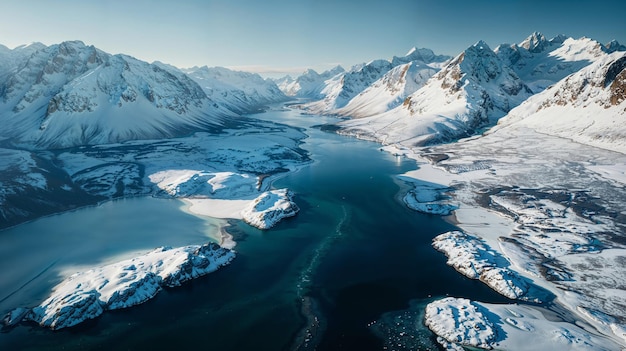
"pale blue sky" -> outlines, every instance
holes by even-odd
[[[111,53],[125,53],[150,62],[157,60],[183,67],[198,65],[220,66],[261,71],[273,70],[299,72],[310,66],[321,71],[339,63],[347,68],[357,63],[404,54],[413,46],[429,48],[440,54],[455,55],[482,38],[492,47],[505,42],[518,43],[534,31],[541,31],[549,38],[561,33],[576,38],[585,36],[604,42],[614,39],[626,44],[626,3],[622,0],[478,0],[376,0],[344,1],[334,0],[198,0],[194,1],[134,0],[24,0],[16,1],[6,0],[0,6],[0,43],[10,47],[37,41],[50,45],[66,40],[80,40]]]

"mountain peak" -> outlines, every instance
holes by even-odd
[[[437,55],[430,49],[413,47],[408,51],[406,55],[401,57],[393,56],[391,62],[393,66],[395,66],[415,61],[417,61],[422,64],[428,64],[438,62],[442,62],[447,61],[451,57],[443,55]]]
[[[481,40],[478,41],[478,42],[471,46],[474,48],[476,48],[480,50],[491,50],[489,46],[485,41]]]
[[[337,74],[345,72],[345,70],[342,66],[338,64],[332,68],[322,73],[323,76],[333,76]]]
[[[551,39],[549,41],[550,44],[562,44],[568,37],[562,34],[559,34],[557,35]]]
[[[518,45],[524,48],[533,53],[538,53],[543,51],[549,44],[548,40],[546,38],[542,33],[538,32],[534,32],[527,38],[523,42]]]
[[[604,51],[608,53],[612,53],[618,51],[626,51],[626,46],[623,45],[618,42],[617,40],[613,39],[608,43],[604,45]]]

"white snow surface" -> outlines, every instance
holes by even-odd
[[[442,344],[447,347],[449,343],[458,347],[463,346],[477,347],[486,349],[521,350],[621,350],[621,346],[603,336],[599,335],[588,330],[589,326],[582,324],[578,325],[557,321],[545,315],[539,310],[530,306],[507,304],[500,305],[475,302],[460,298],[449,297],[429,303],[426,308],[425,324],[442,339]]]
[[[433,247],[439,251],[445,253],[448,258],[447,264],[453,267],[459,272],[472,279],[479,279],[499,293],[511,299],[529,300],[540,301],[531,291],[531,283],[508,268],[510,264],[507,259],[480,239],[459,231],[453,231],[439,235],[433,239]]]
[[[72,275],[56,286],[51,296],[29,312],[25,317],[51,329],[59,329],[74,326],[86,320],[96,318],[105,311],[124,308],[143,303],[153,297],[165,286],[169,287],[178,286],[187,281],[210,273],[229,263],[235,256],[234,252],[223,248],[214,243],[210,243],[201,246],[197,245],[175,248],[163,247],[134,258],[95,268]],[[19,322],[13,315],[12,324]]]
[[[247,174],[239,174],[231,172],[221,172],[213,173],[204,171],[184,170],[168,170],[149,175],[150,180],[171,196],[182,198],[190,204],[189,211],[195,214],[219,218],[229,218],[242,219],[251,225],[264,230],[272,227],[282,219],[293,216],[298,212],[299,208],[292,200],[293,194],[286,189],[273,190],[264,192],[259,191],[259,180]]]

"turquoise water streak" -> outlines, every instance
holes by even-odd
[[[270,111],[254,117],[305,128],[309,137],[303,146],[315,162],[274,182],[273,187],[291,189],[301,210],[297,216],[284,221],[270,231],[260,231],[236,220],[228,230],[237,242],[238,255],[231,265],[177,289],[168,289],[149,302],[129,309],[110,312],[79,327],[56,332],[35,328],[20,327],[0,336],[0,345],[20,349],[186,349],[194,347],[221,350],[277,350],[300,349],[336,350],[382,350],[386,336],[391,338],[394,330],[373,330],[372,326],[390,312],[408,309],[412,301],[447,295],[468,297],[484,301],[505,301],[480,282],[467,280],[445,264],[445,257],[431,247],[431,238],[453,227],[439,217],[420,214],[406,208],[399,200],[402,185],[393,176],[415,168],[415,163],[380,151],[376,144],[322,132],[310,126],[333,120],[317,116],[302,116],[296,111]],[[164,215],[158,218],[175,226],[187,219]],[[194,221],[179,230],[197,230]],[[419,345],[432,346],[432,336]]]

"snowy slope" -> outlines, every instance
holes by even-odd
[[[392,64],[386,60],[375,60],[366,64],[355,66],[348,71],[325,82],[325,86],[321,91],[321,95],[325,97],[321,100],[307,104],[305,108],[312,113],[325,114],[333,114],[338,109],[347,105],[349,101],[376,81],[393,68]]]
[[[612,50],[617,50],[621,47],[618,42],[609,43],[610,49],[591,39],[583,37],[579,39],[567,38],[561,35],[551,39],[547,40],[543,34],[536,32],[520,43],[511,45],[503,44],[497,47],[495,51],[500,59],[513,69],[518,76],[529,86],[533,93],[537,93],[567,76],[605,56],[605,52]]]
[[[249,112],[267,104],[284,101],[288,99],[287,97],[271,79],[264,79],[259,75],[254,73],[234,71],[221,67],[211,67],[204,66],[199,68],[197,67],[182,70],[190,77],[200,85],[209,98],[231,110],[240,113]]]
[[[435,75],[421,88],[406,98],[403,104],[388,112],[363,119],[341,122],[342,133],[389,143],[403,142],[409,145],[448,141],[474,133],[480,128],[496,121],[531,95],[531,91],[513,71],[504,64],[485,42],[479,41],[452,60]]]
[[[164,287],[176,287],[188,281],[213,272],[230,263],[235,258],[235,253],[214,243],[174,248],[170,247],[161,247],[137,257],[73,274],[55,287],[50,297],[32,309],[18,308],[5,319],[5,323],[9,325],[17,324],[23,319],[31,320],[45,327],[56,330],[76,325],[99,316],[106,310],[126,308],[143,303],[152,298]]]
[[[411,62],[394,67],[381,78],[374,82],[352,99],[343,107],[333,111],[334,114],[355,118],[366,117],[386,112],[402,104],[406,97],[423,86],[430,77],[437,73],[437,69],[431,67],[427,65],[422,65],[416,62]]]
[[[182,73],[176,74],[155,64],[151,64],[123,55],[111,55],[75,40],[51,46],[35,52],[16,72],[8,76],[0,88],[0,122],[5,126],[0,133],[2,137],[9,138],[16,142],[48,148],[121,141],[179,135],[188,131],[223,124],[223,118],[232,114],[211,101],[197,84]]]
[[[345,107],[333,111],[334,114],[356,118],[365,117],[383,113],[401,105],[408,96],[424,86],[427,81],[440,70],[451,57],[443,55],[435,55],[432,50],[423,48],[412,48],[405,56],[399,57],[394,56],[391,61],[393,68],[349,101]]]
[[[5,46],[0,44],[0,79],[4,80],[6,76],[14,72],[19,66],[22,62],[35,52],[44,48],[46,48],[44,44],[36,42],[26,45],[19,46],[13,49],[9,49]]]
[[[286,95],[295,97],[317,99],[322,97],[321,92],[325,87],[325,81],[345,72],[345,71],[341,66],[337,66],[329,70],[325,71],[321,74],[312,69],[308,69],[295,79],[285,79],[280,83],[279,87]]]
[[[540,132],[570,139],[582,143],[626,153],[626,128],[624,123],[626,116],[626,53],[619,51],[604,56],[596,62],[567,77],[543,92],[532,97],[510,112],[508,116],[501,120],[495,130],[511,125],[524,126],[534,129]]]
[[[450,57],[442,55],[435,55],[432,50],[423,48],[412,48],[405,56],[399,57],[394,56],[391,61],[383,60],[375,60],[368,63],[354,66],[347,72],[326,81],[324,89],[320,92],[324,99],[305,105],[306,110],[314,113],[338,115],[359,118],[375,115],[391,110],[399,105],[412,93],[424,85],[426,81],[440,69]]]

